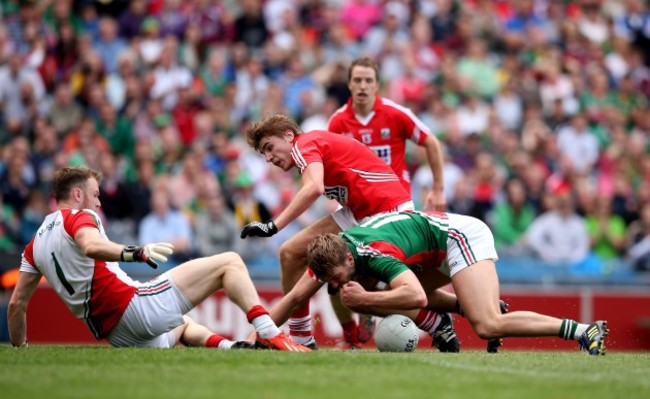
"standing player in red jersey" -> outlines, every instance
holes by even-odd
[[[443,157],[440,143],[421,120],[409,109],[377,94],[379,90],[378,72],[379,68],[376,62],[369,58],[359,58],[352,62],[348,72],[348,87],[352,95],[347,104],[340,108],[331,116],[328,126],[329,131],[346,135],[355,139],[368,146],[394,170],[407,191],[411,194],[411,182],[406,163],[406,141],[409,140],[418,145],[424,147],[433,178],[433,187],[427,194],[424,205],[425,209],[444,211],[446,204],[443,188]],[[360,315],[357,340],[364,343],[372,337],[375,325],[372,316]],[[331,296],[333,306],[342,326],[350,326],[354,321],[352,313],[342,305],[339,295]],[[345,334],[347,340],[353,345],[355,337]]]
[[[270,237],[293,221],[312,205],[322,195],[339,202],[342,207],[332,214],[322,218],[285,242],[280,249],[281,274],[283,290],[288,293],[307,269],[306,256],[307,244],[320,234],[341,232],[377,215],[404,210],[412,210],[414,206],[411,197],[389,165],[382,161],[366,146],[351,138],[322,131],[302,132],[294,121],[283,115],[275,115],[252,125],[246,132],[248,144],[265,156],[267,161],[286,171],[296,166],[302,176],[302,187],[291,202],[274,221],[263,223],[255,222],[247,225],[242,229],[241,237],[253,236]],[[312,332],[308,301],[297,309],[289,319],[290,337],[299,343],[309,346],[315,346]],[[440,291],[440,307],[454,308],[457,298],[452,294]],[[458,345],[455,333],[450,335],[450,345]],[[440,328],[453,329],[451,325],[441,325]]]
[[[26,314],[27,306],[43,275],[74,315],[84,321],[97,339],[106,339],[114,347],[145,347],[168,348],[180,343],[190,346],[218,347],[223,349],[252,348],[252,344],[242,341],[235,342],[213,333],[184,314],[216,291],[223,288],[227,296],[243,310],[256,330],[258,343],[262,346],[279,350],[304,352],[310,350],[295,343],[279,330],[260,303],[258,295],[241,258],[232,251],[186,262],[145,283],[134,281],[120,268],[118,262],[145,262],[155,269],[158,261],[165,262],[174,249],[170,243],[156,243],[139,246],[117,244],[108,239],[97,213],[100,209],[99,190],[100,174],[94,170],[78,167],[66,167],[56,172],[53,183],[54,196],[59,209],[48,215],[34,237],[24,249],[17,284],[11,297],[8,310],[8,320],[11,343],[15,347],[27,347]]]
[[[379,97],[378,64],[370,58],[359,58],[352,63],[348,73],[348,87],[352,95],[347,104],[337,110],[329,120],[328,131],[345,135],[353,138],[369,147],[393,169],[407,191],[411,192],[410,177],[405,158],[407,139],[425,148],[428,162],[432,172],[434,182],[432,189],[427,195],[424,205],[426,209],[444,211],[446,204],[444,193],[443,170],[444,162],[440,143],[421,120],[409,109],[385,98]]]

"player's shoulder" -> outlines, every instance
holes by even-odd
[[[328,126],[335,122],[339,121],[348,117],[346,112],[348,109],[348,104],[346,103],[334,111],[330,117],[328,121]]]
[[[413,113],[409,108],[398,103],[390,99],[381,96],[381,104],[382,108],[385,112],[389,112],[402,115],[405,114],[409,115]]]

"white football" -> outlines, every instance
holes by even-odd
[[[419,330],[413,321],[409,318],[402,315],[394,314],[386,317],[378,323],[374,336],[377,349],[382,352],[413,352],[417,346],[419,339]]]

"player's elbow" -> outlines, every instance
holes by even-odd
[[[424,308],[428,305],[428,300],[426,295],[424,292],[414,293],[412,308]]]

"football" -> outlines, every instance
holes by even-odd
[[[381,352],[413,352],[417,346],[419,339],[419,330],[412,320],[402,315],[393,314],[386,317],[378,323],[375,333],[375,341],[377,349]]]

